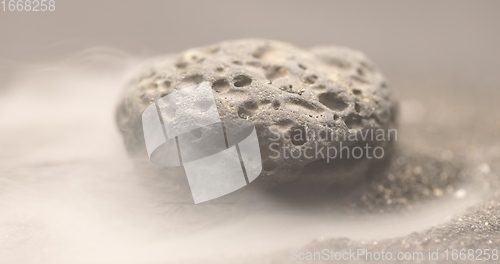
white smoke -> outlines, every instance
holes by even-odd
[[[0,263],[222,263],[241,263],[248,257],[265,258],[266,254],[303,245],[318,237],[346,237],[354,239],[380,239],[403,235],[426,228],[433,224],[442,222],[453,213],[463,209],[467,204],[434,209],[406,216],[360,217],[354,215],[326,216],[314,210],[296,210],[264,197],[260,203],[244,206],[233,204],[194,205],[190,201],[180,202],[174,198],[182,190],[135,168],[127,157],[114,121],[114,111],[124,80],[128,79],[131,69],[141,65],[141,60],[122,53],[103,49],[86,50],[70,58],[35,67],[21,67],[13,80],[0,96]]]

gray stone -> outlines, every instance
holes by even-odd
[[[397,105],[385,79],[374,64],[362,52],[340,47],[320,47],[304,50],[285,43],[269,40],[246,39],[224,42],[210,46],[192,49],[179,53],[152,60],[127,86],[116,112],[116,120],[124,139],[127,150],[131,156],[138,160],[147,158],[141,122],[141,114],[146,107],[160,98],[174,91],[206,81],[211,83],[221,119],[232,118],[246,119],[255,125],[258,133],[263,162],[263,172],[255,182],[260,186],[271,187],[297,179],[305,166],[322,159],[322,157],[287,159],[282,155],[278,159],[269,147],[271,143],[276,142],[281,150],[289,157],[298,151],[308,152],[309,147],[338,147],[342,140],[329,140],[316,132],[328,135],[350,135],[371,129],[386,129],[395,127],[397,111]],[[310,133],[312,131],[321,137],[308,138],[296,136],[302,132]],[[370,145],[388,148],[387,142],[379,142],[369,141]],[[343,141],[344,146],[353,146],[361,142]],[[364,158],[359,164],[366,163]],[[279,137],[276,141],[270,140]]]

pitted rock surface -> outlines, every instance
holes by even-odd
[[[245,39],[244,40],[228,41],[206,47],[197,48],[153,60],[127,86],[116,113],[117,123],[122,134],[129,154],[136,158],[147,158],[141,122],[141,114],[146,107],[160,98],[174,91],[206,81],[211,83],[221,119],[230,118],[247,119],[256,126],[262,155],[263,172],[256,181],[260,186],[271,187],[296,179],[303,167],[322,157],[291,159],[285,159],[283,154],[278,159],[269,148],[270,144],[276,142],[287,155],[312,147],[338,146],[341,142],[324,137],[314,138],[302,136],[312,131],[332,135],[359,133],[367,129],[386,129],[395,127],[397,111],[397,103],[384,77],[377,68],[363,53],[348,48],[336,47],[320,47],[304,50],[285,43],[267,40]],[[369,142],[374,146],[387,147],[385,142]],[[344,145],[353,145],[360,142],[343,142]]]

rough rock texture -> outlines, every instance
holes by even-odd
[[[373,63],[361,52],[339,47],[320,47],[304,50],[285,43],[267,40],[249,40],[225,41],[211,46],[193,49],[152,61],[142,73],[129,84],[119,105],[116,116],[118,125],[123,136],[129,154],[137,158],[147,158],[144,143],[141,121],[141,113],[150,104],[161,97],[188,86],[205,81],[211,82],[221,118],[242,118],[251,121],[257,128],[263,160],[263,172],[257,182],[262,183],[266,186],[275,186],[295,179],[302,168],[318,158],[285,159],[282,154],[280,158],[268,158],[276,155],[269,151],[270,138],[277,138],[276,132],[280,135],[277,142],[290,157],[291,152],[303,151],[314,144],[318,146],[339,146],[339,141],[326,137],[307,138],[301,135],[312,132],[327,135],[346,135],[373,128],[390,128],[395,126],[396,114],[396,102],[384,78]],[[386,142],[370,142],[370,144],[386,147]],[[344,145],[354,145],[360,142],[344,142]]]

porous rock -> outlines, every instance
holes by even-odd
[[[289,158],[293,152],[301,151],[313,147],[339,146],[340,141],[323,138],[294,137],[294,134],[312,131],[322,131],[328,135],[334,135],[358,133],[367,129],[385,129],[394,127],[396,122],[397,105],[392,92],[388,89],[386,80],[376,67],[363,53],[348,48],[328,46],[305,50],[277,41],[253,39],[228,41],[205,47],[192,49],[152,60],[129,84],[125,90],[116,113],[116,119],[129,154],[137,159],[147,158],[141,122],[141,114],[146,107],[158,99],[175,91],[205,81],[211,83],[217,105],[221,118],[237,118],[249,120],[257,129],[262,157],[263,172],[256,181],[259,186],[271,187],[294,180],[305,166],[323,158],[321,157],[305,158]],[[274,142],[274,149],[279,149],[288,155],[278,155],[268,147]],[[387,142],[368,142],[374,146],[378,145],[387,148]],[[344,146],[352,146],[360,142],[343,141]]]

